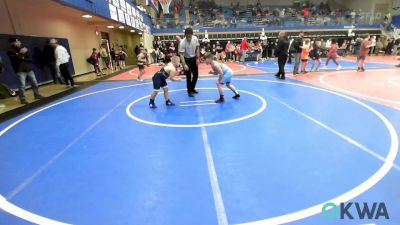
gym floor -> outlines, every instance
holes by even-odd
[[[335,71],[333,62],[326,71],[293,77],[288,73],[286,81],[278,80],[272,75],[278,69],[274,61],[252,62],[244,64],[229,63],[236,75],[232,81],[242,95],[240,100],[231,99],[230,90],[225,91],[227,101],[221,105],[212,103],[218,96],[215,83],[216,77],[207,74],[210,69],[207,65],[200,65],[200,74],[209,76],[199,79],[197,89],[200,93],[193,99],[186,95],[186,81],[169,82],[171,100],[177,104],[173,107],[166,107],[161,93],[156,100],[157,109],[148,109],[148,98],[152,88],[151,81],[135,82],[137,69],[123,73],[0,124],[0,209],[0,224],[82,224],[111,225],[166,224],[170,225],[241,224],[359,224],[400,225],[400,188],[400,161],[398,156],[400,124],[400,70],[394,67],[395,61],[386,57],[375,57],[366,62],[366,73],[356,73],[354,59],[341,59],[342,71]],[[391,219],[369,220],[350,220],[326,219],[321,213],[322,206],[329,201],[338,204],[342,202],[384,202]],[[151,65],[147,73],[147,79],[159,68]],[[292,65],[286,65],[289,72]]]

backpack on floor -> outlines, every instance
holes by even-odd
[[[9,88],[6,84],[0,83],[0,99],[3,99],[11,97],[16,96],[16,92]]]
[[[88,62],[88,63],[93,65],[94,63],[93,59],[90,55],[90,57],[85,60]]]

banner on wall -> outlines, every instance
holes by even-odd
[[[124,12],[120,9],[118,9],[118,18],[119,22],[126,24],[125,23]]]
[[[138,8],[131,4],[130,0],[106,0],[107,3],[108,1],[108,8],[110,15],[111,19],[112,19],[133,28],[140,29],[141,31],[148,32],[150,29],[146,27],[148,26],[147,25],[144,21],[144,16],[140,10]],[[154,1],[155,0],[151,0],[149,3],[159,5],[158,0]]]
[[[113,2],[112,3],[115,7],[119,8],[120,4],[119,6],[119,0],[109,0]]]
[[[109,3],[109,7],[111,19],[116,20],[114,21],[119,21],[118,18],[118,14],[117,9],[114,5],[110,4]]]
[[[120,4],[120,9],[124,12],[126,12],[126,4],[125,0],[119,0]]]
[[[125,17],[126,23],[128,26],[132,26],[131,19],[131,17],[126,13],[125,12]]]

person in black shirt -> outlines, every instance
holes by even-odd
[[[293,75],[299,74],[299,68],[301,56],[302,49],[303,43],[304,32],[302,30],[299,34],[299,37],[295,38],[292,44],[294,48],[294,59],[295,59]]]
[[[31,84],[35,99],[41,99],[44,97],[39,94],[38,84],[32,67],[32,61],[28,54],[28,49],[25,47],[21,48],[21,42],[16,38],[9,38],[9,42],[11,45],[10,49],[8,49],[7,54],[9,57],[13,68],[15,72],[18,77],[19,85],[19,89],[18,93],[21,104],[28,104],[28,103],[24,94],[26,81],[28,79]]]
[[[62,78],[61,77],[60,71],[58,67],[56,65],[55,50],[53,46],[51,46],[49,42],[51,40],[47,40],[49,41],[46,41],[46,44],[43,49],[43,54],[44,58],[45,66],[49,68],[53,79],[54,84],[56,84],[58,81],[60,84],[64,84],[64,82]]]
[[[279,34],[279,38],[276,49],[275,54],[278,58],[279,71],[278,72],[275,76],[280,79],[284,80],[285,78],[285,70],[284,70],[287,59],[288,54],[289,42],[286,36],[286,33],[282,31]]]
[[[321,50],[321,39],[317,38],[319,39],[314,40],[314,41],[311,52],[310,53],[310,57],[312,58],[313,62],[312,66],[310,71],[313,72],[314,66],[317,73],[321,64],[322,63],[320,58],[321,58],[322,53]]]

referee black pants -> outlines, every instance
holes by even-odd
[[[284,55],[280,55],[279,54],[278,59],[279,73],[278,71],[277,75],[283,75],[284,78],[285,76],[285,65],[288,57],[285,53]]]
[[[185,70],[187,86],[187,91],[189,94],[194,92],[198,78],[199,71],[198,73],[198,67],[196,63],[196,58],[185,58],[185,61],[190,70],[186,71]]]

